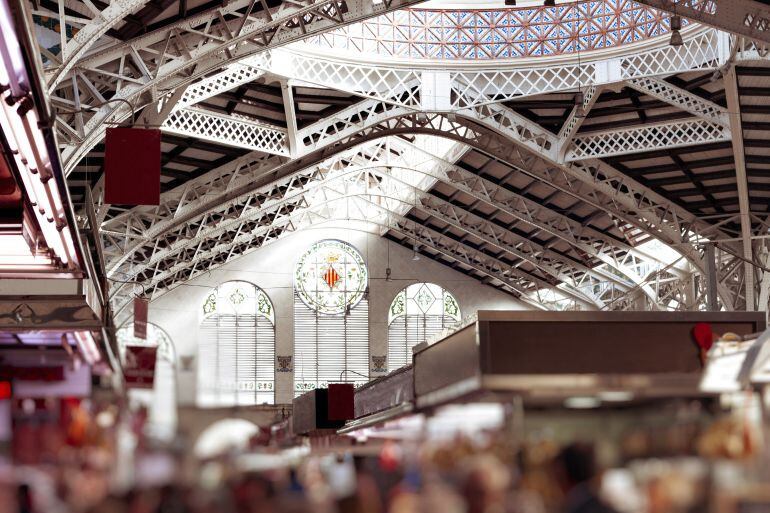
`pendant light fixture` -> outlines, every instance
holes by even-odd
[[[670,19],[671,38],[669,44],[674,47],[679,47],[684,44],[683,39],[680,32],[682,27],[682,21],[680,15],[673,15]]]
[[[389,282],[392,281],[392,270],[390,266],[390,241],[386,239],[387,255],[387,266],[385,272],[385,280]]]

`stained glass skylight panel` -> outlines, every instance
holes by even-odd
[[[316,47],[331,48],[360,54],[364,53],[403,58],[474,60],[504,59],[537,56],[551,56],[609,48],[668,33],[668,15],[650,7],[627,0],[595,0],[560,4],[554,7],[534,6],[510,8],[499,7],[481,9],[444,7],[441,3],[427,9],[419,7],[392,12],[366,21],[309,38],[304,42]]]

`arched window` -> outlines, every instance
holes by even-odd
[[[300,257],[295,270],[295,298],[294,303],[295,325],[294,370],[295,394],[300,394],[318,387],[324,387],[330,382],[346,381],[361,384],[368,381],[369,369],[368,316],[368,271],[362,256],[354,247],[345,242],[337,240],[323,240],[314,244]]]
[[[438,285],[430,283],[415,283],[405,288],[397,294],[390,305],[388,319],[388,364],[389,372],[411,363],[412,348],[419,343],[423,342],[440,333],[443,329],[452,327],[461,320],[461,315],[459,306],[453,295]]]
[[[243,281],[231,281],[222,284],[211,291],[203,303],[198,346],[198,375],[197,402],[200,407],[215,407],[241,405],[272,404],[274,400],[275,320],[273,304],[263,290],[251,283]]]
[[[117,330],[117,337],[121,361],[125,363],[125,346],[157,346],[153,388],[149,390],[136,389],[129,391],[133,398],[147,406],[149,411],[148,428],[151,435],[163,440],[171,440],[175,437],[177,425],[176,364],[176,354],[174,346],[168,334],[161,328],[151,323],[147,324],[147,339],[139,339],[134,337],[134,326],[132,322]]]

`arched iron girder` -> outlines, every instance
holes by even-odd
[[[287,70],[286,59],[270,59],[268,53],[260,53],[269,62],[254,61],[279,76],[342,90],[387,102],[394,101],[391,90],[405,87],[406,83],[421,83],[426,75],[434,80],[451,82],[453,103],[446,105],[422,98],[422,87],[419,95],[409,94],[408,106],[414,109],[443,110],[458,110],[520,96],[570,90],[585,84],[601,84],[619,82],[636,77],[660,76],[697,69],[719,66],[727,53],[721,49],[723,45],[716,31],[700,30],[688,37],[683,47],[675,51],[664,44],[644,52],[625,55],[618,59],[543,67],[539,63],[523,71],[514,60],[500,68],[450,72],[445,76],[429,66],[415,62],[399,70],[392,66],[365,65],[339,61],[307,58],[302,70]],[[235,54],[219,56],[216,49],[205,52],[196,50],[195,55],[176,54],[160,69],[153,71],[155,64],[140,66],[146,76],[139,78],[107,73],[123,87],[113,96],[102,91],[97,96],[127,99],[138,109],[157,101],[174,89],[184,86],[199,78],[212,87],[230,88],[233,82],[227,73],[243,74],[243,56],[288,42],[293,36],[287,35],[282,39],[275,37],[257,49],[238,46]],[[124,103],[114,102],[100,108],[95,114],[81,114],[81,120],[60,120],[58,126],[71,141],[64,148],[65,171],[69,174],[78,163],[103,137],[105,124],[122,122],[131,115]],[[84,70],[96,74],[106,62],[120,62],[141,59],[136,50],[144,47],[137,42],[133,47],[129,45],[100,52],[81,64]],[[81,80],[92,84],[74,92],[79,104],[89,105],[96,80],[89,81],[87,74],[81,73]],[[376,14],[407,4],[416,3],[416,0],[391,0],[387,8],[380,9]],[[308,32],[328,30],[322,22],[314,22]],[[149,53],[154,61],[167,50],[160,48]],[[233,63],[227,70],[211,76],[210,72]],[[148,43],[157,45],[163,41],[154,36]],[[365,3],[372,0],[347,0],[347,3]],[[60,99],[67,104],[67,95],[73,93],[68,91]],[[181,73],[192,67],[194,73]],[[355,16],[346,12],[347,20]],[[201,35],[193,30],[195,38]],[[346,90],[344,84],[351,81]]]
[[[393,176],[388,171],[400,167],[383,163],[376,163],[361,166],[353,166],[344,170],[320,171],[301,181],[302,185],[291,194],[268,204],[251,203],[248,212],[244,209],[239,217],[224,221],[213,227],[202,228],[194,239],[182,240],[153,255],[144,263],[135,262],[120,274],[123,278],[133,280],[150,268],[157,267],[165,261],[175,261],[178,254],[241,223],[248,223],[257,218],[269,218],[272,213],[288,204],[299,202],[320,187],[329,187],[333,183],[344,181],[352,176],[367,174],[378,179],[380,189],[386,184],[391,188],[378,193],[384,199],[394,199],[403,203],[408,203],[402,195],[415,200],[412,207],[458,229],[509,256],[529,263],[554,279],[564,283],[562,293],[577,301],[594,308],[603,308],[603,303],[581,288],[579,273],[595,274],[593,284],[602,281],[615,282],[622,292],[628,292],[633,286],[610,275],[597,272],[569,258],[549,250],[500,226],[488,222],[469,210],[459,207]],[[553,288],[554,284],[525,272],[541,288]],[[566,262],[565,266],[577,269],[578,275],[574,270],[566,272],[558,266]],[[422,172],[411,168],[402,168],[408,171]],[[436,178],[427,171],[426,176]],[[497,259],[494,254],[487,257]],[[112,267],[113,272],[120,267]],[[583,288],[591,283],[583,283]]]
[[[616,240],[609,242],[604,235],[565,216],[450,163],[430,156],[434,169],[421,171],[477,198],[540,231],[563,240],[585,254],[599,259],[617,270],[618,274],[589,269],[567,260],[563,264],[594,274],[596,278],[614,282],[623,289],[631,288],[640,281],[624,281],[619,277],[634,273],[623,266],[624,254],[634,249]],[[124,224],[132,222],[125,216],[120,216],[121,223],[105,223],[102,228],[107,234],[135,233],[128,246],[117,248],[116,259],[108,260],[108,271],[112,273],[130,259],[152,260],[153,251],[141,253],[134,258],[134,253],[148,247],[152,247],[169,236],[176,238],[174,229],[185,228],[189,223],[197,224],[205,222],[206,216],[213,218],[226,215],[229,205],[250,195],[268,198],[274,197],[274,191],[290,191],[292,182],[302,175],[302,171],[288,172],[295,167],[290,162],[287,169],[271,170],[275,174],[284,175],[284,179],[276,181],[263,188],[256,188],[253,180],[245,179],[243,187],[228,187],[222,196],[206,195],[206,209],[186,210],[184,214],[167,217],[147,228],[147,219],[141,216],[136,219],[136,225],[142,228],[135,230]],[[352,160],[362,146],[356,146],[342,155],[345,160]],[[336,156],[328,161],[313,165],[311,169],[332,166]],[[405,149],[405,143],[394,140],[393,144]],[[109,245],[105,244],[105,254],[109,256],[112,252]],[[649,288],[645,292],[654,301],[654,295]],[[163,242],[164,248],[172,242]],[[376,160],[373,165],[383,165]],[[399,164],[391,162],[394,167]]]
[[[346,122],[342,117],[333,132],[323,131],[324,135],[309,143],[316,150],[288,166],[319,159],[351,146],[359,141],[386,134],[425,133],[447,137],[469,144],[514,167],[602,210],[625,223],[635,226],[668,244],[676,244],[699,269],[703,270],[702,257],[695,247],[691,250],[681,244],[693,232],[698,236],[717,232],[710,226],[705,226],[694,216],[618,172],[604,166],[595,167],[580,163],[559,166],[549,164],[529,149],[510,144],[509,140],[489,132],[488,127],[505,133],[506,127],[489,116],[466,123],[461,115],[453,122],[438,114],[420,114],[390,105],[367,106],[365,115],[350,112],[358,117]],[[510,138],[520,144],[518,132]],[[727,305],[733,304],[723,289]],[[474,122],[491,125],[483,129]],[[636,277],[637,284],[642,280]]]
[[[426,246],[462,266],[469,268],[491,280],[498,282],[498,286],[535,308],[545,309],[544,305],[529,297],[530,291],[522,286],[531,287],[531,280],[514,268],[462,243],[379,205],[375,202],[363,200],[368,213],[349,214],[342,218],[329,216],[329,208],[336,202],[349,202],[367,198],[372,195],[364,193],[341,195],[333,190],[334,197],[311,207],[300,203],[289,206],[274,214],[272,224],[248,233],[237,231],[231,240],[200,250],[197,263],[208,266],[188,266],[186,262],[175,261],[176,265],[168,269],[156,272],[144,287],[154,299],[174,285],[190,280],[202,273],[220,266],[238,256],[243,255],[302,228],[333,222],[346,221],[357,221],[381,228],[383,232],[397,233],[416,244]],[[133,294],[116,294],[116,308],[131,300]],[[371,214],[371,208],[384,215],[384,219],[375,220]]]
[[[235,0],[226,5],[183,20],[125,43],[121,42],[85,56],[70,67],[80,69],[82,77],[90,86],[80,90],[74,74],[70,84],[64,83],[62,74],[56,87],[51,90],[52,95],[57,95],[66,103],[70,94],[74,94],[76,106],[103,103],[106,97],[111,101],[102,105],[94,112],[79,113],[73,127],[64,122],[68,134],[77,139],[77,143],[66,146],[63,152],[65,171],[69,172],[104,136],[107,124],[121,122],[133,114],[123,99],[136,110],[155,103],[168,93],[207,75],[230,63],[258,52],[299,40],[328,30],[419,3],[424,0],[385,0],[376,3],[372,0],[298,0],[282,3],[276,8],[252,13],[253,0]],[[86,93],[92,101],[83,101]],[[111,90],[104,89],[105,84],[109,84]],[[110,81],[101,80],[106,75]],[[95,84],[102,84],[101,90]]]

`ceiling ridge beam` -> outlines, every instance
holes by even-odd
[[[713,102],[705,99],[687,90],[677,87],[662,79],[654,77],[639,77],[625,81],[628,86],[640,92],[658,99],[672,106],[676,107],[704,120],[719,124],[728,128],[730,127],[728,110]]]

